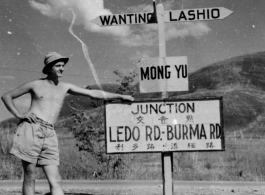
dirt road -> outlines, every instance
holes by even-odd
[[[66,195],[163,195],[163,187],[161,181],[100,181],[76,180],[74,181],[63,181],[63,187]],[[265,182],[194,182],[178,181],[174,183],[174,195],[265,195]],[[0,195],[21,195],[21,189],[22,181],[0,181]],[[48,195],[49,189],[48,185],[46,181],[36,181],[36,195]]]

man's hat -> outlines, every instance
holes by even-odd
[[[44,74],[48,74],[48,69],[52,67],[54,64],[60,61],[64,62],[66,64],[69,60],[69,58],[61,55],[59,53],[55,52],[51,52],[49,53],[45,56],[44,63],[45,65],[42,71]]]

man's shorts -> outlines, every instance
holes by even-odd
[[[36,123],[31,122],[27,120],[23,120],[18,126],[14,136],[13,143],[10,153],[23,160],[38,165],[36,166],[51,165],[59,165],[58,139],[55,131],[53,125],[50,124],[38,118]]]

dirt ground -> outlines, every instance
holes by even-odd
[[[260,183],[256,185],[233,184],[227,183],[229,184],[216,185],[209,183],[208,185],[204,183],[201,186],[200,183],[191,183],[187,182],[187,184],[174,184],[174,195],[265,195],[265,183]],[[163,186],[155,184],[151,185],[125,185],[119,184],[101,185],[97,185],[85,186],[83,185],[79,186],[78,184],[75,186],[71,185],[71,186],[64,185],[64,189],[65,195],[163,195]],[[6,187],[0,186],[0,195],[20,195],[22,194],[21,190],[19,186],[13,187],[8,186]],[[37,185],[36,190],[36,195],[49,195],[49,190],[47,186],[38,187]]]

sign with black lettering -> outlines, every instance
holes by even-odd
[[[91,22],[98,25],[103,27],[106,26],[114,26],[132,24],[144,24],[153,23],[152,21],[152,17],[153,13],[146,12],[143,12],[139,13],[127,13],[121,14],[105,15],[99,16],[92,20]]]
[[[170,91],[189,91],[188,80],[188,71],[187,56],[181,56],[179,57],[166,57],[165,65],[159,65],[159,58],[150,58],[142,59],[139,65],[139,74],[140,92],[143,93],[157,92]]]
[[[233,13],[234,12],[230,10],[222,7],[216,7],[214,8],[210,8],[190,9],[178,10],[164,11],[164,16],[165,22],[183,22],[201,20],[208,20],[223,19]],[[153,13],[147,12],[143,12],[139,13],[126,13],[122,14],[104,15],[99,16],[92,20],[91,22],[98,25],[103,27],[106,26],[131,25],[129,24],[150,24],[154,23],[154,20],[152,20]]]
[[[193,9],[175,10],[169,11],[165,11],[164,14],[165,22],[183,22],[201,20],[208,20],[223,19],[233,13],[234,12],[230,10],[222,7],[217,7],[213,8],[207,8]]]
[[[212,99],[190,100],[176,100],[136,102],[132,102],[131,104],[121,103],[106,102],[105,109],[106,125],[105,123],[106,147],[107,153],[122,153],[145,152],[186,151],[219,151],[224,150],[224,136],[222,110],[222,98],[210,98]]]

